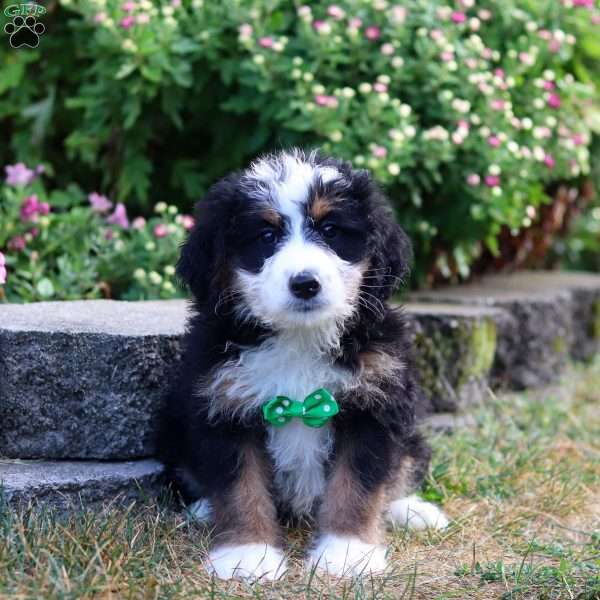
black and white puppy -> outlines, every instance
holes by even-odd
[[[413,495],[427,471],[430,451],[415,428],[415,415],[420,394],[410,356],[402,313],[385,304],[407,271],[411,255],[409,241],[394,219],[386,199],[366,171],[354,170],[349,163],[298,151],[262,157],[247,169],[220,180],[197,205],[197,222],[182,250],[177,272],[193,293],[193,313],[189,321],[180,379],[173,388],[162,413],[158,452],[171,481],[196,516],[214,524],[215,538],[206,566],[218,576],[278,578],[286,569],[282,524],[295,517],[313,523],[317,531],[308,555],[308,565],[338,575],[382,571],[386,564],[382,533],[385,519],[400,526],[445,527],[448,521],[438,508]],[[285,397],[277,412],[323,389],[331,392],[340,412],[319,427],[309,426],[298,414],[283,424],[266,420],[261,407],[277,396]]]

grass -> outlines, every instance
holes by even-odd
[[[493,398],[474,411],[475,425],[452,434],[433,437],[434,453],[432,471],[422,494],[441,503],[454,521],[447,531],[417,533],[400,530],[389,534],[391,568],[385,576],[341,581],[304,573],[300,567],[306,532],[290,531],[291,556],[296,566],[281,582],[270,586],[216,581],[208,577],[200,564],[208,543],[206,532],[162,501],[121,508],[109,506],[100,511],[86,511],[64,518],[39,510],[12,511],[0,506],[0,598],[263,598],[358,599],[362,598],[419,599],[600,599],[600,360],[593,367],[574,367],[557,389]]]

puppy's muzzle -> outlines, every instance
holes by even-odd
[[[303,300],[309,300],[315,297],[319,292],[321,288],[321,284],[315,274],[308,271],[303,271],[291,277],[289,281],[290,292],[296,297]]]

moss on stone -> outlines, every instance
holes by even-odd
[[[593,308],[593,338],[596,340],[600,340],[600,300],[595,300]]]
[[[492,366],[495,355],[497,339],[497,328],[495,322],[491,319],[482,319],[472,325],[469,337],[466,341],[468,345],[465,351],[465,357],[464,364],[461,375],[461,383],[473,377],[482,377],[487,375]]]
[[[568,350],[568,345],[566,341],[563,337],[558,336],[554,338],[552,343],[552,347],[555,354],[565,354]]]

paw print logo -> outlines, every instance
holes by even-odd
[[[15,16],[12,20],[4,26],[4,32],[10,36],[9,40],[11,47],[16,48],[26,47],[35,48],[39,45],[39,38],[45,31],[45,26],[33,16],[30,15],[25,18],[21,16]]]

